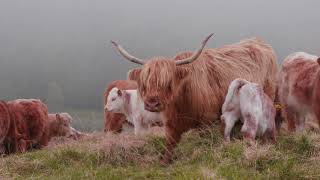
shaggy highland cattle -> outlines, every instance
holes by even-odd
[[[11,117],[10,130],[9,128],[8,138],[7,145],[6,143],[8,153],[22,152],[26,152],[28,150],[32,148],[37,148],[39,149],[48,144],[48,134],[47,130],[48,118],[48,110],[46,105],[39,100],[35,99],[18,99],[7,102],[9,109]]]
[[[124,124],[126,124],[127,121],[126,120],[125,115],[118,113],[109,112],[104,109],[104,114],[105,124],[104,131],[107,132],[109,131],[114,132],[121,132]],[[116,87],[122,90],[138,89],[137,88],[137,84],[135,81],[125,80],[115,80],[117,81],[112,81],[107,87],[104,93],[104,107],[106,106],[109,93],[114,87]]]
[[[172,153],[174,148],[181,138],[182,134],[192,128],[210,125],[221,116],[221,109],[229,84],[236,78],[243,78],[262,86],[267,95],[273,100],[275,96],[277,67],[277,61],[273,48],[258,38],[247,39],[235,44],[215,49],[209,49],[203,50],[206,43],[212,35],[212,34],[203,41],[201,46],[195,53],[189,52],[181,53],[172,58],[164,57],[155,57],[151,58],[146,62],[129,54],[119,45],[115,41],[111,41],[120,54],[130,61],[144,66],[140,67],[129,72],[136,74],[136,80],[138,84],[138,90],[144,102],[146,110],[153,112],[163,112],[165,116],[166,149],[161,163],[166,164],[172,161]]]
[[[7,137],[9,130],[10,124],[11,122],[10,115],[7,103],[3,101],[0,101],[0,155],[5,153],[6,151],[5,145],[5,141]]]
[[[238,78],[230,83],[224,103],[222,107],[222,111],[221,120],[224,127],[224,137],[225,141],[230,142],[230,134],[233,127],[238,120],[241,120],[243,123],[241,130],[243,137],[251,142],[251,143],[255,141],[256,136],[262,137],[264,142],[271,140],[271,142],[275,142],[275,135],[276,131],[275,122],[275,117],[276,111],[273,106],[273,102],[263,91],[262,87],[258,84],[249,82],[243,79]]]
[[[105,107],[105,110],[116,113],[120,113],[125,115],[127,120],[128,121],[134,125],[134,132],[136,135],[140,133],[150,127],[154,124],[158,123],[162,123],[164,118],[162,113],[154,112],[150,112],[144,109],[144,104],[142,100],[139,96],[137,90],[121,90],[116,87],[111,90],[109,94],[107,103]]]
[[[72,118],[70,114],[68,113],[57,113],[55,114],[50,114],[48,115],[49,119],[48,124],[49,122],[48,128],[49,134],[48,132],[49,138],[56,137],[60,136],[71,137],[76,140],[77,139],[83,134],[73,128],[71,125]]]
[[[306,115],[309,114],[316,117],[320,125],[320,59],[319,57],[302,52],[298,52],[292,54],[285,58],[279,73],[278,82],[278,91],[281,104],[283,108],[283,116],[286,120],[288,124],[288,129],[291,131],[300,131],[304,129],[305,119]]]

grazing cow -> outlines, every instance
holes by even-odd
[[[32,148],[37,148],[39,149],[48,144],[48,134],[47,130],[48,118],[48,110],[46,105],[37,99],[18,99],[7,102],[10,111],[12,123],[10,125],[9,134],[8,132],[9,140],[7,146],[8,153],[21,152],[25,152]]]
[[[69,113],[58,113],[56,114],[50,114],[48,115],[49,119],[48,123],[49,123],[48,129],[49,133],[49,138],[60,136],[72,137],[75,140],[79,138],[79,137],[82,133],[79,132],[72,127],[71,126],[72,117],[71,116]]]
[[[5,145],[5,141],[7,137],[8,134],[11,121],[8,107],[7,103],[3,101],[0,101],[0,155],[5,153],[6,151]]]
[[[287,120],[288,126],[289,131],[300,131],[304,129],[305,119],[307,114],[315,115],[320,125],[320,59],[319,57],[302,52],[298,52],[292,54],[285,58],[279,73],[278,84],[278,91],[281,104],[283,107],[283,117]]]
[[[153,124],[158,123],[162,123],[163,121],[163,115],[162,113],[154,112],[150,112],[144,109],[144,104],[142,100],[139,96],[137,90],[121,90],[116,87],[110,91],[105,109],[111,112],[120,113],[124,114],[129,122],[131,122],[134,126],[134,131],[136,135],[140,133],[143,129],[145,129]]]
[[[115,113],[107,111],[104,109],[105,126],[104,131],[107,132],[109,131],[114,132],[121,132],[122,130],[123,125],[127,122],[125,116],[125,115],[119,113]],[[137,84],[135,81],[125,80],[115,80],[117,81],[113,81],[109,84],[104,93],[104,108],[107,103],[108,96],[110,91],[115,87],[120,88],[118,89],[124,90],[137,89]]]
[[[221,116],[221,109],[229,84],[236,78],[243,78],[262,86],[267,95],[274,101],[277,67],[277,61],[273,48],[258,38],[247,39],[235,44],[215,49],[207,49],[202,52],[205,45],[212,34],[203,41],[201,46],[195,53],[187,52],[181,53],[172,58],[164,57],[156,57],[150,58],[147,62],[131,55],[115,42],[111,41],[120,54],[130,61],[144,66],[129,72],[136,74],[136,80],[138,84],[138,91],[144,102],[145,109],[152,112],[164,112],[165,116],[166,149],[161,164],[168,164],[172,159],[172,153],[174,148],[181,138],[181,134],[193,128],[210,125]]]
[[[240,119],[244,123],[241,129],[241,133],[243,134],[244,138],[248,139],[252,142],[254,141],[256,136],[262,136],[264,141],[270,140],[275,143],[275,133],[276,129],[275,124],[275,117],[276,111],[273,105],[273,101],[263,92],[263,88],[258,84],[249,82],[243,79],[238,78],[230,83],[224,103],[222,107],[222,111],[221,120],[225,127],[224,130],[224,135],[225,141],[230,142],[230,134],[232,129],[236,122]]]

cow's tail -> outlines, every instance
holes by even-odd
[[[242,86],[250,82],[248,81],[240,78],[236,78],[238,79],[233,80],[229,86],[227,94],[225,100],[224,104],[229,104],[232,100],[234,97],[235,96],[239,94],[239,90],[240,90]]]

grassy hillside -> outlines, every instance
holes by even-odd
[[[167,167],[161,167],[159,163],[159,159],[164,148],[164,139],[162,130],[156,129],[149,133],[143,137],[136,137],[131,134],[124,134],[116,135],[99,133],[95,133],[78,141],[67,140],[62,138],[54,140],[49,147],[43,150],[31,152],[25,154],[8,156],[0,159],[0,177],[5,178],[28,179],[124,179],[128,178],[133,179],[320,179],[320,133],[308,132],[294,135],[282,134],[279,136],[278,141],[275,145],[264,145],[248,146],[244,141],[236,140],[229,144],[224,144],[221,136],[219,132],[215,130],[209,130],[205,132],[192,131],[184,135],[182,141],[176,149],[175,154],[175,160],[173,164]]]

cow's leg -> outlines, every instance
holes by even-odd
[[[296,129],[298,132],[302,132],[304,129],[305,122],[305,118],[306,114],[304,113],[299,113],[298,115],[297,113]]]
[[[45,130],[41,137],[39,147],[40,149],[48,145],[49,141],[50,138],[48,133],[48,129],[46,130]]]
[[[5,145],[2,143],[0,143],[0,155],[5,154],[6,150]]]
[[[20,139],[19,141],[18,139],[17,151],[16,152],[24,153],[25,152],[29,149],[30,145],[30,142],[26,140],[22,139]]]
[[[319,127],[320,127],[320,105],[316,104],[317,105],[314,105],[313,109],[315,117],[317,118]]]
[[[268,142],[270,142],[274,144],[276,141],[276,129],[271,129],[269,127],[263,135],[262,139],[262,143],[264,144]]]
[[[282,109],[281,111],[280,107],[278,107],[276,108],[275,123],[276,129],[279,134],[281,127],[281,126],[283,122]]]
[[[180,132],[175,130],[176,129],[171,127],[167,125],[166,124],[165,129],[166,143],[166,147],[164,155],[160,162],[162,165],[166,165],[170,163],[171,163],[173,154],[173,150],[176,146],[179,141],[180,141],[182,133],[180,130]]]
[[[295,109],[287,105],[286,104],[283,110],[284,110],[283,112],[288,124],[288,130],[291,131],[295,131],[296,127],[297,117],[297,112],[294,110]]]

